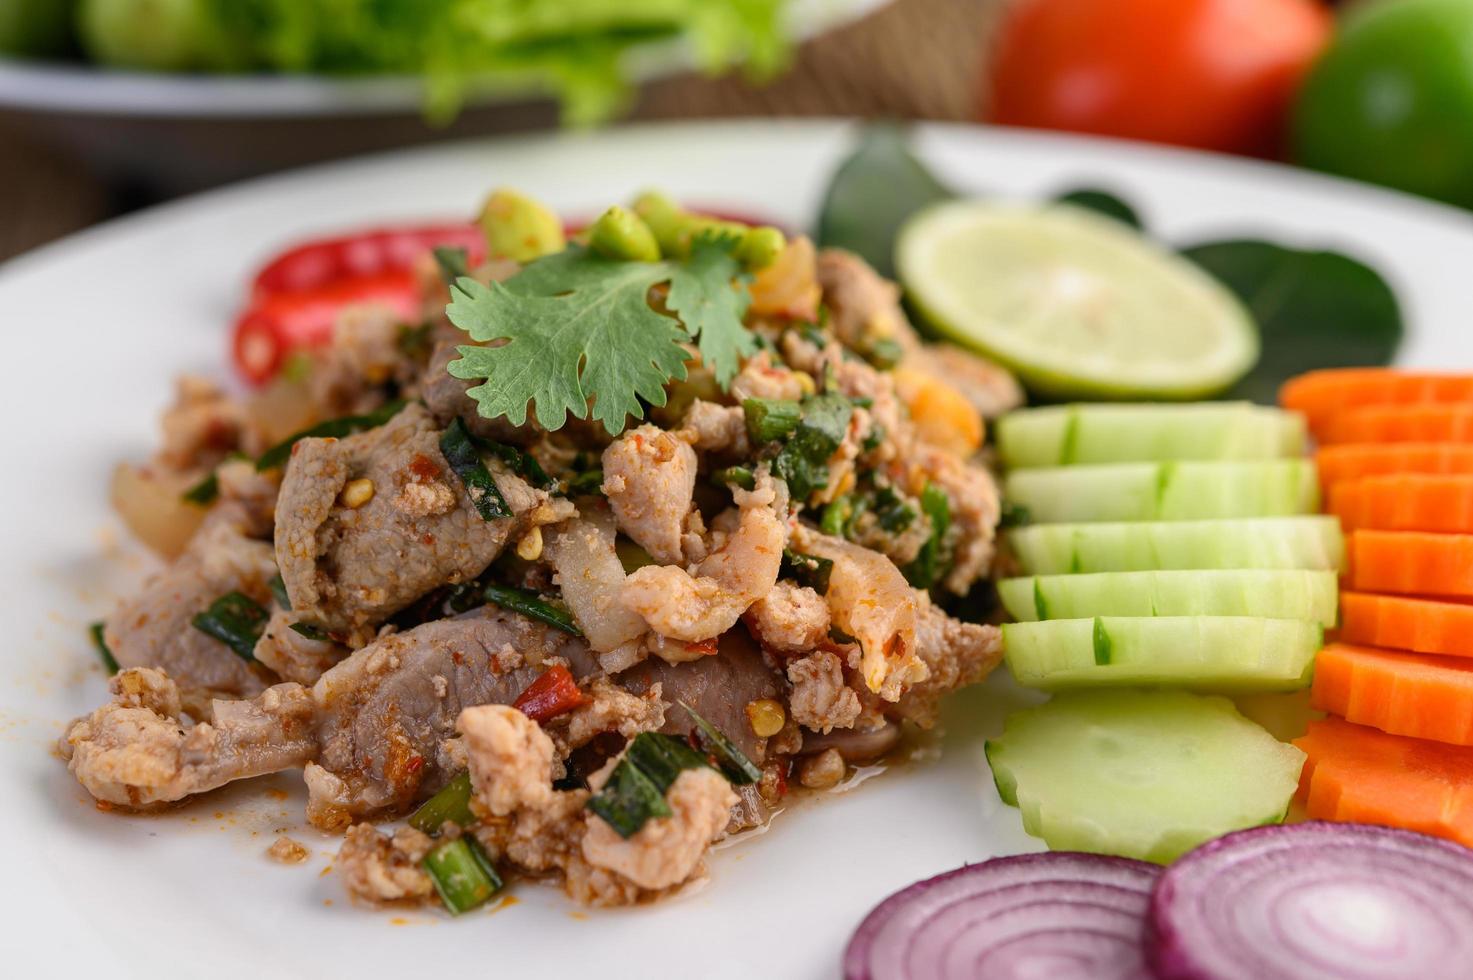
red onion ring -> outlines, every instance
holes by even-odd
[[[1161,878],[1151,904],[1151,963],[1162,980],[1462,980],[1473,977],[1473,852],[1452,843],[1406,831],[1355,824],[1312,822],[1239,831],[1204,845],[1177,861]]]
[[[1128,859],[1064,852],[999,858],[946,873],[908,887],[885,900],[866,917],[849,944],[843,960],[844,980],[941,980],[984,977],[993,980],[1046,977],[1050,980],[1134,980],[1151,977],[1144,963],[1143,930],[1151,889],[1161,871],[1158,866]]]

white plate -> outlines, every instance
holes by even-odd
[[[444,970],[516,977],[832,977],[845,938],[870,906],[898,886],[966,862],[1033,847],[1013,810],[1000,805],[987,773],[980,738],[998,728],[1002,706],[1017,699],[1000,680],[952,700],[941,761],[900,767],[846,794],[783,813],[765,836],[721,849],[709,885],[657,908],[582,914],[550,888],[519,886],[516,906],[454,922],[422,911],[401,915],[350,908],[327,864],[336,842],[301,829],[301,798],[289,776],[231,789],[159,818],[97,813],[48,749],[67,719],[101,702],[105,686],[84,631],[144,569],[105,507],[105,478],[114,460],[144,455],[155,442],[154,424],[179,370],[224,371],[225,325],[255,264],[299,236],[374,222],[468,213],[492,184],[513,184],[570,212],[587,213],[653,184],[689,200],[753,208],[799,226],[809,224],[828,175],[852,135],[845,124],[754,123],[658,127],[421,149],[264,180],[168,205],[81,234],[0,267],[0,315],[8,377],[3,387],[9,476],[0,485],[0,617],[6,641],[0,687],[0,838],[7,842],[0,910],[0,963],[10,976],[79,975],[84,969],[142,976],[422,976]],[[978,193],[1037,195],[1085,182],[1116,188],[1139,205],[1152,226],[1176,241],[1234,232],[1268,231],[1294,241],[1340,245],[1375,261],[1395,282],[1410,319],[1407,363],[1469,370],[1468,271],[1473,264],[1473,218],[1445,208],[1267,165],[1107,142],[966,128],[925,128],[920,151],[949,182]],[[314,852],[305,867],[276,867],[261,855],[278,827],[295,827]],[[266,791],[293,788],[287,801]]]
[[[139,72],[76,64],[38,62],[0,57],[0,106],[29,110],[132,116],[218,118],[380,114],[387,112],[417,112],[423,101],[423,84],[415,77],[336,78],[318,75],[186,75]],[[790,35],[801,40],[865,16],[890,0],[793,0],[787,13]],[[645,43],[630,51],[624,66],[636,81],[647,81],[688,70],[698,63],[691,45],[680,40]],[[481,105],[547,96],[547,87],[521,79],[509,79],[477,85],[470,102]]]

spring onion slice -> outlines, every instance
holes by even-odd
[[[696,725],[702,747],[714,757],[721,772],[735,785],[746,785],[759,781],[762,775],[761,770],[723,733],[683,701],[679,704],[690,716]]]
[[[283,466],[289,459],[294,445],[304,438],[341,438],[385,424],[407,405],[406,400],[397,400],[388,403],[371,413],[359,416],[350,416],[326,421],[294,434],[267,450],[257,461],[256,468],[259,473]]]
[[[502,887],[502,881],[489,858],[473,837],[462,836],[435,846],[423,859],[423,864],[444,904],[453,915],[460,915],[484,904]]]
[[[89,633],[95,649],[109,676],[115,675],[120,671],[120,666],[105,641],[105,624],[100,620],[89,625]]]
[[[440,449],[451,469],[461,480],[471,501],[482,518],[488,521],[512,516],[513,512],[497,487],[463,421],[457,416],[441,436]]]
[[[570,497],[602,494],[602,485],[604,481],[604,473],[600,468],[577,473],[567,478],[565,494]]]
[[[483,594],[486,600],[512,612],[518,613],[574,635],[583,636],[582,631],[576,624],[567,610],[551,604],[533,593],[507,586],[492,583],[485,586]]]
[[[931,523],[931,533],[915,559],[902,570],[910,584],[915,588],[928,589],[941,579],[949,563],[944,552],[944,540],[950,528],[951,522],[950,502],[945,492],[936,484],[927,482],[920,499],[921,509]]]
[[[219,484],[217,472],[212,469],[208,474],[181,494],[181,499],[185,502],[201,506],[207,506],[215,501],[219,495]]]
[[[277,605],[285,611],[291,611],[290,599],[282,576],[279,572],[268,581],[268,586]]]
[[[332,635],[319,626],[304,622],[297,622],[290,624],[291,630],[304,638],[317,642],[334,642]]]
[[[472,790],[469,772],[462,772],[426,801],[408,818],[408,825],[424,833],[438,836],[444,823],[449,821],[464,827],[474,822],[475,818],[469,806]]]
[[[639,831],[649,819],[671,814],[665,795],[684,770],[710,766],[709,762],[686,742],[664,734],[645,732],[636,735],[601,791],[588,801],[587,808],[601,818],[626,839]]]
[[[712,476],[715,482],[722,485],[736,486],[749,491],[755,489],[755,476],[751,468],[744,466],[732,466],[715,471]]]
[[[799,584],[811,588],[821,595],[825,595],[828,590],[834,563],[831,559],[796,552],[789,549],[784,549],[780,572]]]
[[[194,627],[225,644],[244,660],[254,661],[254,648],[262,633],[269,616],[265,609],[246,595],[236,591],[223,595],[190,621]]]
[[[759,398],[747,398],[742,403],[748,433],[753,443],[760,444],[776,441],[794,431],[798,426],[802,417],[802,408],[797,401]]]

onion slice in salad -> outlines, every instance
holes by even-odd
[[[993,980],[1044,976],[1054,980],[1134,980],[1149,977],[1143,950],[1144,917],[1160,867],[1139,861],[1069,851],[998,858],[927,879],[892,895],[870,913],[852,937],[843,960],[844,980],[942,980],[983,977]]]
[[[1257,980],[1376,980],[1380,978],[1448,980],[1473,976],[1473,853],[1456,844],[1402,830],[1356,824],[1311,822],[1238,831],[1196,849],[1165,870],[1151,903],[1151,959],[1158,976],[1166,980],[1212,980],[1247,976]]]

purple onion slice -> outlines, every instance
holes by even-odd
[[[844,980],[950,980],[956,978],[999,980],[1046,977],[1050,980],[1136,980],[1151,977],[1144,962],[1143,931],[1152,887],[1162,871],[1157,865],[1131,860],[1069,851],[998,858],[921,881],[887,898],[866,917],[851,940],[843,960]]]
[[[1151,904],[1151,962],[1162,980],[1391,980],[1467,980],[1473,976],[1473,852],[1453,843],[1402,830],[1354,824],[1313,822],[1242,830],[1209,843],[1180,859],[1163,874]]]

